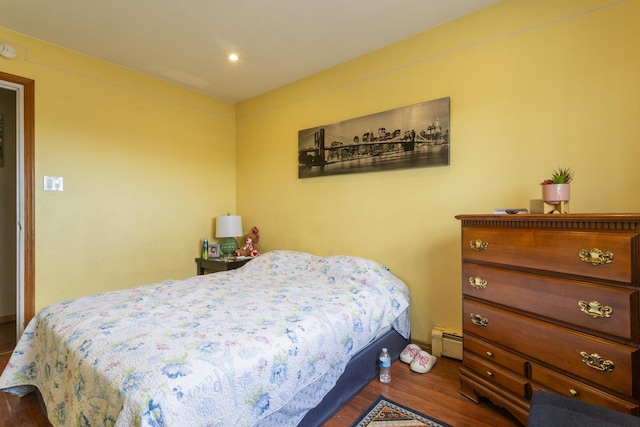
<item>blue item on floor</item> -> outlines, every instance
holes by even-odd
[[[640,418],[606,408],[554,393],[543,391],[536,391],[533,395],[531,402],[527,427],[580,427],[587,426],[610,427],[627,427],[640,426]]]

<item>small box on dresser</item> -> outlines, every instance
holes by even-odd
[[[639,296],[640,276],[640,214],[564,214],[560,215],[458,215],[462,228],[463,360],[460,375],[461,393],[475,401],[482,396],[507,409],[522,423],[526,425],[532,393],[540,388],[634,415],[640,415],[640,319]]]

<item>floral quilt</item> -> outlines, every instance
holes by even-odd
[[[292,251],[273,251],[260,256],[236,270],[87,296],[50,305],[37,314],[27,327],[0,379],[0,389],[24,395],[35,387],[41,391],[50,420],[54,426],[295,426],[334,384],[350,357],[368,344],[386,327],[393,326],[405,337],[409,336],[408,315],[409,297],[406,285],[382,266],[372,261],[349,256],[321,257]]]

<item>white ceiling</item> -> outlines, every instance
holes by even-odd
[[[452,20],[494,3],[499,0],[115,0],[109,1],[87,0],[0,0],[0,26],[196,90],[233,103],[250,98]],[[237,52],[241,59],[236,63],[230,63],[226,56],[231,52]]]

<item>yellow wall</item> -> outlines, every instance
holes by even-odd
[[[529,199],[540,198],[540,183],[557,166],[571,166],[576,172],[571,201],[571,212],[639,212],[640,208],[637,186],[640,181],[640,128],[637,123],[640,112],[640,31],[636,21],[640,13],[640,1],[586,0],[506,0],[478,12],[237,105],[237,209],[246,225],[259,225],[263,248],[303,250],[323,255],[343,253],[372,258],[386,265],[409,285],[413,296],[411,316],[414,339],[429,343],[432,325],[461,326],[460,232],[454,216],[460,213],[490,213],[496,207],[528,207]],[[451,166],[305,179],[297,179],[297,131],[301,130],[447,96],[451,98]]]
[[[0,41],[11,43],[20,52],[17,59],[0,61],[2,71],[35,80],[36,272],[36,309],[56,301],[95,292],[195,275],[194,259],[199,253],[200,239],[213,236],[213,216],[235,211],[236,199],[235,178],[235,106],[68,50],[0,28]],[[60,193],[43,191],[43,175],[64,176],[64,191]]]

